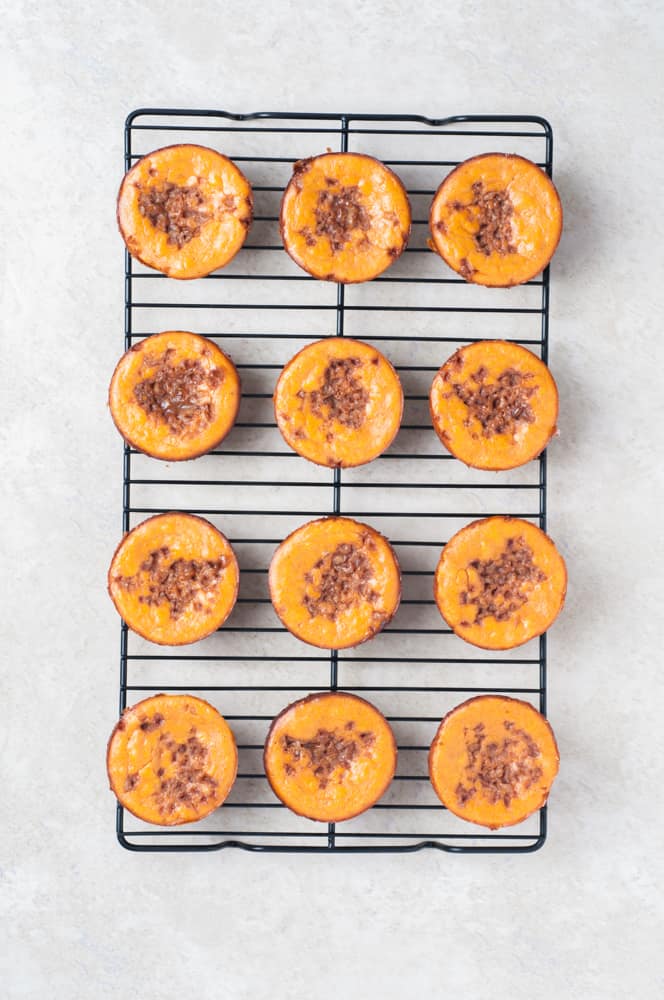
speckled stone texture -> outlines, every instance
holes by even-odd
[[[0,975],[2,997],[65,1000],[208,998],[235,1000],[489,996],[497,1000],[653,1000],[664,995],[661,937],[662,695],[661,636],[662,213],[657,210],[664,157],[661,123],[662,10],[655,2],[569,2],[535,7],[470,0],[420,7],[394,2],[173,3],[3,2],[0,65],[3,153],[0,163],[2,378],[3,721],[0,730],[3,789]],[[561,389],[561,437],[550,454],[550,531],[565,550],[570,574],[568,605],[550,640],[550,715],[560,743],[563,767],[552,795],[550,840],[539,854],[519,858],[461,857],[431,853],[400,857],[140,856],[121,851],[112,835],[113,807],[104,772],[104,747],[116,707],[118,627],[103,581],[120,525],[120,445],[104,405],[108,380],[120,350],[123,256],[112,209],[120,177],[122,123],[127,111],[140,105],[428,113],[541,113],[552,121],[556,134],[555,175],[565,208],[565,232],[553,266],[551,363]]]

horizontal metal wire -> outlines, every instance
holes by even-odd
[[[518,687],[456,686],[423,686],[411,685],[407,686],[387,685],[345,685],[343,691],[359,692],[446,693],[467,693],[474,692],[497,693],[528,693],[535,694],[539,693],[539,688],[529,687]],[[327,691],[330,686],[312,685],[234,685],[199,685],[195,690],[208,691],[258,691],[265,692],[288,691],[296,692],[309,691]],[[144,691],[154,691],[161,690],[160,685],[127,685],[125,690]],[[169,691],[192,691],[191,685],[168,685]]]
[[[328,485],[326,483],[290,480],[195,480],[173,479],[132,478],[130,483],[143,485],[214,486],[239,487],[264,487],[285,486],[297,488],[310,488],[319,489]],[[519,490],[538,490],[542,488],[539,484],[516,484],[506,485],[502,483],[481,484],[447,483],[419,483],[415,482],[405,483],[360,482],[354,481],[346,486],[350,489],[382,489],[437,490],[441,489],[484,490],[500,489]]]
[[[187,661],[192,660],[230,662],[243,662],[247,661],[262,662],[329,662],[329,656],[299,655],[244,655],[190,654],[126,654],[126,660],[155,660],[162,661],[180,660]],[[539,659],[477,657],[473,658],[445,657],[411,657],[398,655],[398,662],[410,664],[539,664]],[[344,659],[343,651],[338,652],[338,663],[394,663],[395,657],[357,656],[350,656]],[[260,685],[251,685],[246,689],[251,690],[260,689]],[[408,686],[403,690],[411,690]],[[482,689],[487,690],[486,686]]]
[[[134,309],[179,309],[222,310],[255,310],[325,312],[337,312],[337,306],[333,304],[267,303],[248,303],[244,302],[224,303],[187,303],[186,307],[179,303],[156,302],[135,302]],[[387,312],[432,313],[483,314],[541,314],[543,310],[535,308],[473,307],[427,306],[363,305],[345,305],[346,312]]]
[[[161,125],[132,125],[132,131],[203,131],[213,133],[248,133],[271,134],[293,133],[300,134],[339,134],[339,128],[301,127],[287,127],[215,126],[194,126],[180,125],[172,126],[160,124]],[[475,137],[517,137],[542,138],[542,132],[522,131],[466,131],[445,129],[440,135],[448,136]],[[429,136],[433,133],[419,129],[373,129],[353,128],[350,124],[347,130],[349,135],[360,134],[380,135],[389,137],[398,135]]]
[[[504,511],[485,512],[481,511],[461,512],[436,511],[432,512],[392,511],[351,511],[343,511],[344,516],[354,518],[398,517],[403,518],[449,518],[473,520],[483,518],[504,515]],[[297,509],[289,510],[257,509],[249,510],[239,509],[178,507],[179,512],[202,515],[257,516],[269,514],[270,517],[283,516],[322,517],[330,515],[330,510],[305,510]],[[128,513],[156,514],[169,512],[172,508],[128,506]],[[519,513],[519,518],[534,520],[541,516],[539,512],[533,513]]]
[[[417,277],[391,276],[387,275],[373,279],[375,283],[396,284],[454,285],[460,287],[469,286],[467,282],[460,278],[438,277]],[[260,281],[301,282],[315,282],[319,280],[308,274],[293,275],[260,274]],[[214,273],[198,280],[209,281],[255,280],[258,275],[246,273],[236,273],[230,274]],[[132,279],[169,280],[166,275],[159,273],[150,274],[146,272],[127,274]],[[524,283],[524,287],[531,286],[541,286],[543,281],[535,279]],[[283,250],[283,246],[274,249]]]
[[[440,838],[462,840],[480,840],[484,839],[499,840],[535,840],[536,834],[483,834],[479,832],[474,834],[444,833],[383,833],[351,832],[345,833],[341,831],[336,834],[337,838],[357,838],[388,839]],[[255,837],[265,836],[274,837],[304,838],[313,837],[327,838],[327,832],[317,831],[271,831],[261,832],[251,832],[250,836]],[[224,836],[247,836],[246,830],[211,831],[203,830],[187,830],[186,835],[205,837]],[[153,831],[126,831],[128,836],[145,837],[166,837],[175,835],[173,830],[155,830]]]
[[[234,332],[229,334],[211,333],[204,334],[209,339],[246,340],[256,339],[279,340],[316,340],[320,339],[318,335],[310,335],[298,333],[276,333],[272,332],[262,333],[245,332],[241,333]],[[474,343],[479,342],[484,338],[474,337],[429,336],[420,339],[420,343]],[[405,335],[394,335],[372,334],[371,340],[375,342],[412,342],[412,337]],[[504,337],[505,342],[526,345],[542,345],[543,341],[539,339],[510,338]],[[128,334],[129,343],[135,339],[148,337],[150,332]],[[249,426],[274,426],[257,423]],[[401,429],[406,429],[403,424]]]

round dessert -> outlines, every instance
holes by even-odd
[[[397,747],[393,732],[385,717],[370,703],[352,694],[340,691],[311,695],[288,706],[273,720],[265,743],[264,763],[267,779],[275,794],[289,809],[299,815],[322,822],[339,822],[355,817],[369,808],[384,794],[396,771]]]
[[[343,283],[356,283],[372,279],[389,267],[405,249],[410,234],[411,212],[407,194],[400,179],[381,162],[370,156],[356,153],[330,153],[296,162],[291,179],[283,195],[280,214],[281,234],[286,251],[297,264],[316,278]]]
[[[169,331],[154,335],[136,344],[122,356],[114,372],[109,389],[109,408],[115,424],[127,443],[145,454],[162,460],[177,461],[194,458],[215,448],[229,432],[237,416],[241,394],[239,377],[233,362],[211,341],[192,333],[180,331]]]
[[[431,246],[449,266],[467,281],[481,285],[499,287],[513,286],[531,280],[546,267],[556,250],[562,231],[562,208],[557,191],[548,175],[531,161],[513,154],[488,153],[464,161],[447,176],[435,194],[430,211]]]
[[[237,751],[233,733],[224,719],[215,708],[205,701],[187,694],[179,695],[158,694],[124,710],[111,735],[107,751],[107,769],[111,788],[122,806],[145,822],[167,826],[172,826],[199,820],[219,807],[229,794],[237,775]]]
[[[143,263],[173,278],[190,279],[207,275],[228,263],[243,245],[252,220],[253,208],[252,189],[247,179],[232,161],[216,151],[203,146],[184,144],[157,149],[137,161],[124,177],[118,196],[117,216],[120,232],[131,255]]]
[[[456,707],[444,717],[432,742],[429,754],[429,775],[435,792],[446,807],[462,819],[493,829],[520,823],[545,804],[559,767],[559,754],[554,735],[546,719],[527,702],[507,697],[482,696],[471,699]]]
[[[118,612],[132,631],[151,641],[165,645],[184,645],[203,638],[222,626],[235,605],[239,583],[239,570],[237,560],[228,540],[209,522],[195,515],[179,513],[167,513],[154,516],[141,523],[126,535],[115,552],[108,572],[108,590]]]
[[[451,538],[443,550],[435,572],[434,597],[441,615],[457,635],[473,645],[487,649],[511,649],[524,643],[546,631],[561,611],[565,599],[567,578],[565,563],[551,539],[532,523],[515,517],[495,516],[470,523]]]
[[[557,431],[558,395],[556,384],[546,365],[530,351],[516,344],[500,341],[485,341],[468,345],[458,350],[440,369],[434,378],[430,393],[430,411],[434,428],[445,447],[466,465],[483,470],[507,470],[524,464],[540,454]]]
[[[403,393],[399,377],[391,364],[379,351],[365,343],[343,337],[316,341],[302,350],[283,368],[274,393],[274,403],[277,425],[287,444],[302,456],[315,463],[332,468],[358,466],[371,461],[388,448],[399,430],[403,409]]]
[[[393,550],[388,541],[372,527],[344,517],[329,517],[303,524],[282,542],[273,556],[269,571],[270,596],[277,615],[290,632],[307,643],[321,648],[338,649],[355,646],[371,638],[391,620],[399,606],[401,586],[400,568]]]

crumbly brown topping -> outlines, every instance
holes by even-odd
[[[171,759],[170,774],[164,778],[165,768],[160,768],[162,780],[154,797],[160,812],[165,815],[171,814],[179,807],[184,806],[196,810],[207,803],[210,797],[214,795],[218,783],[207,771],[210,753],[208,749],[198,736],[193,726],[185,743],[179,743],[167,732],[161,733],[159,748],[162,758],[168,751]]]
[[[308,157],[295,162],[293,166],[293,172],[292,183],[297,191],[302,190],[303,185],[302,176],[312,168],[313,157]]]
[[[324,789],[330,781],[332,775],[337,768],[342,768],[344,772],[348,771],[354,761],[373,746],[376,740],[375,734],[370,731],[359,733],[357,737],[344,735],[344,731],[354,728],[354,723],[347,723],[342,731],[319,728],[314,738],[307,741],[299,740],[287,734],[283,735],[281,741],[282,747],[290,756],[293,763],[303,761],[303,766],[311,769],[319,784],[319,788]],[[286,763],[284,769],[288,776],[297,772],[291,763]],[[343,772],[339,777],[339,783],[343,780]]]
[[[476,216],[479,226],[478,232],[473,237],[478,250],[486,256],[496,253],[502,256],[516,252],[516,248],[512,242],[513,234],[511,221],[514,209],[509,193],[505,190],[485,191],[482,181],[476,181],[472,186],[474,198],[472,205],[476,210]]]
[[[355,185],[348,186],[339,184],[333,188],[331,186],[319,192],[315,212],[316,223],[315,234],[319,237],[326,236],[334,253],[341,251],[349,241],[352,231],[359,229],[365,233],[370,229],[371,223],[370,215],[362,202],[359,187]]]
[[[326,367],[320,388],[308,393],[312,412],[317,416],[329,420],[335,420],[347,427],[358,430],[364,422],[369,398],[369,393],[359,380],[354,372],[363,364],[359,358],[333,358]],[[323,407],[327,408],[327,413],[323,413]]]
[[[539,746],[525,730],[516,728],[514,722],[504,721],[506,734],[502,741],[487,741],[484,723],[478,723],[472,730],[464,729],[468,761],[465,769],[467,785],[459,782],[455,791],[459,802],[462,806],[476,794],[478,783],[484,795],[492,805],[502,802],[508,809],[513,798],[522,796],[537,781],[542,777],[542,767],[536,762],[540,755]]]
[[[322,616],[332,620],[336,619],[340,613],[354,607],[362,601],[376,602],[379,596],[378,592],[372,588],[373,570],[369,558],[360,547],[352,543],[340,543],[333,552],[325,555],[314,564],[313,571],[320,571],[318,582],[314,583],[313,572],[306,573],[304,578],[307,588],[302,602],[311,617]]]
[[[123,787],[124,792],[131,792],[136,786],[139,780],[139,776],[138,772],[133,772],[128,774],[125,780]]]
[[[470,429],[475,421],[480,422],[482,437],[489,438],[497,434],[514,434],[519,424],[532,423],[536,420],[530,401],[538,389],[537,385],[529,384],[534,377],[532,373],[519,371],[513,368],[506,369],[492,382],[487,382],[488,372],[484,366],[480,366],[469,378],[460,383],[453,383],[451,387],[453,392],[468,408],[468,415],[463,424]],[[445,381],[451,381],[451,373],[447,372]]]
[[[202,598],[217,587],[223,575],[227,562],[226,558],[222,556],[215,560],[193,560],[177,559],[169,563],[170,551],[168,547],[163,547],[152,552],[141,564],[137,573],[132,576],[116,576],[116,582],[124,589],[130,592],[135,591],[146,582],[148,587],[148,593],[139,596],[139,602],[152,606],[168,602],[171,618],[179,618],[191,605],[196,612],[206,610]]]
[[[157,358],[145,357],[144,368],[154,368],[151,374],[134,386],[134,397],[139,406],[150,416],[167,424],[172,432],[182,435],[199,433],[213,421],[215,413],[215,404],[211,396],[223,382],[225,375],[223,369],[206,367],[200,359],[186,359],[174,364],[171,360],[175,352],[173,348],[169,348]]]
[[[307,246],[312,247],[316,245],[317,241],[310,227],[307,226],[303,226],[299,233],[304,237]]]
[[[138,205],[141,215],[145,217],[159,230],[167,234],[168,242],[176,246],[180,249],[195,237],[199,235],[202,228],[212,217],[207,203],[198,183],[185,187],[170,183],[163,183],[139,189]],[[231,204],[227,197],[223,206],[232,211],[235,205],[235,198]]]
[[[497,558],[484,560],[477,559],[470,562],[468,568],[474,570],[478,580],[477,584],[471,582],[468,589],[460,592],[460,604],[476,606],[476,614],[473,624],[480,625],[489,615],[497,621],[506,621],[527,602],[529,591],[535,583],[540,583],[547,579],[546,574],[534,563],[532,550],[521,535],[507,539],[504,549]],[[461,622],[467,626],[470,622]]]
[[[138,725],[142,732],[150,732],[154,731],[164,723],[164,717],[161,713],[157,712],[151,718],[143,717]]]
[[[466,281],[470,281],[475,273],[475,269],[470,264],[466,257],[460,259],[459,266],[459,272]]]

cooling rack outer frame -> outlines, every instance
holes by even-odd
[[[544,143],[543,169],[552,177],[553,159],[553,128],[544,117],[533,115],[454,115],[439,117],[361,113],[269,112],[238,113],[209,109],[137,108],[126,117],[124,132],[124,153],[125,171],[134,163],[133,136],[140,131],[163,132],[164,139],[150,148],[168,145],[170,131],[233,132],[232,123],[237,123],[237,131],[261,133],[266,129],[252,123],[276,122],[273,132],[318,133],[335,137],[340,151],[347,151],[350,133],[395,136],[426,134],[427,128],[437,135],[486,137],[489,151],[491,137],[535,137]],[[453,854],[530,854],[542,848],[547,838],[547,805],[538,810],[538,830],[531,834],[482,832],[453,835],[451,840],[441,836],[409,834],[409,843],[340,843],[334,824],[329,824],[325,838],[317,844],[255,842],[243,839],[258,835],[254,830],[229,834],[204,831],[200,843],[191,843],[192,830],[179,828],[134,831],[126,829],[126,812],[119,804],[116,809],[116,834],[119,844],[128,851],[170,853],[190,852],[207,853],[233,848],[260,853],[393,854],[413,853],[427,848]],[[529,283],[541,285],[541,335],[537,342],[543,362],[548,362],[550,272],[547,266],[540,279]],[[133,344],[133,260],[125,250],[124,341],[125,351]],[[131,459],[134,452],[125,444],[123,458],[123,532],[130,530],[132,483]],[[547,504],[547,459],[545,450],[537,461],[539,509],[536,519],[542,530],[546,530]],[[539,638],[537,697],[540,711],[546,715],[547,681],[546,633]],[[123,621],[120,639],[120,713],[126,708],[128,688],[128,628]],[[345,286],[337,285],[335,334],[344,335]],[[342,483],[339,469],[333,472],[330,514],[341,512]],[[330,689],[337,689],[337,652],[330,651]],[[187,119],[203,119],[207,124],[199,126],[172,124]],[[250,157],[252,161],[270,163],[270,155]],[[382,842],[386,835],[362,835]],[[203,838],[221,838],[202,843]],[[184,841],[177,842],[180,830]],[[404,164],[422,161],[399,161]],[[258,658],[269,662],[269,656]],[[281,250],[275,246],[264,249]],[[288,128],[279,124],[289,122]]]

